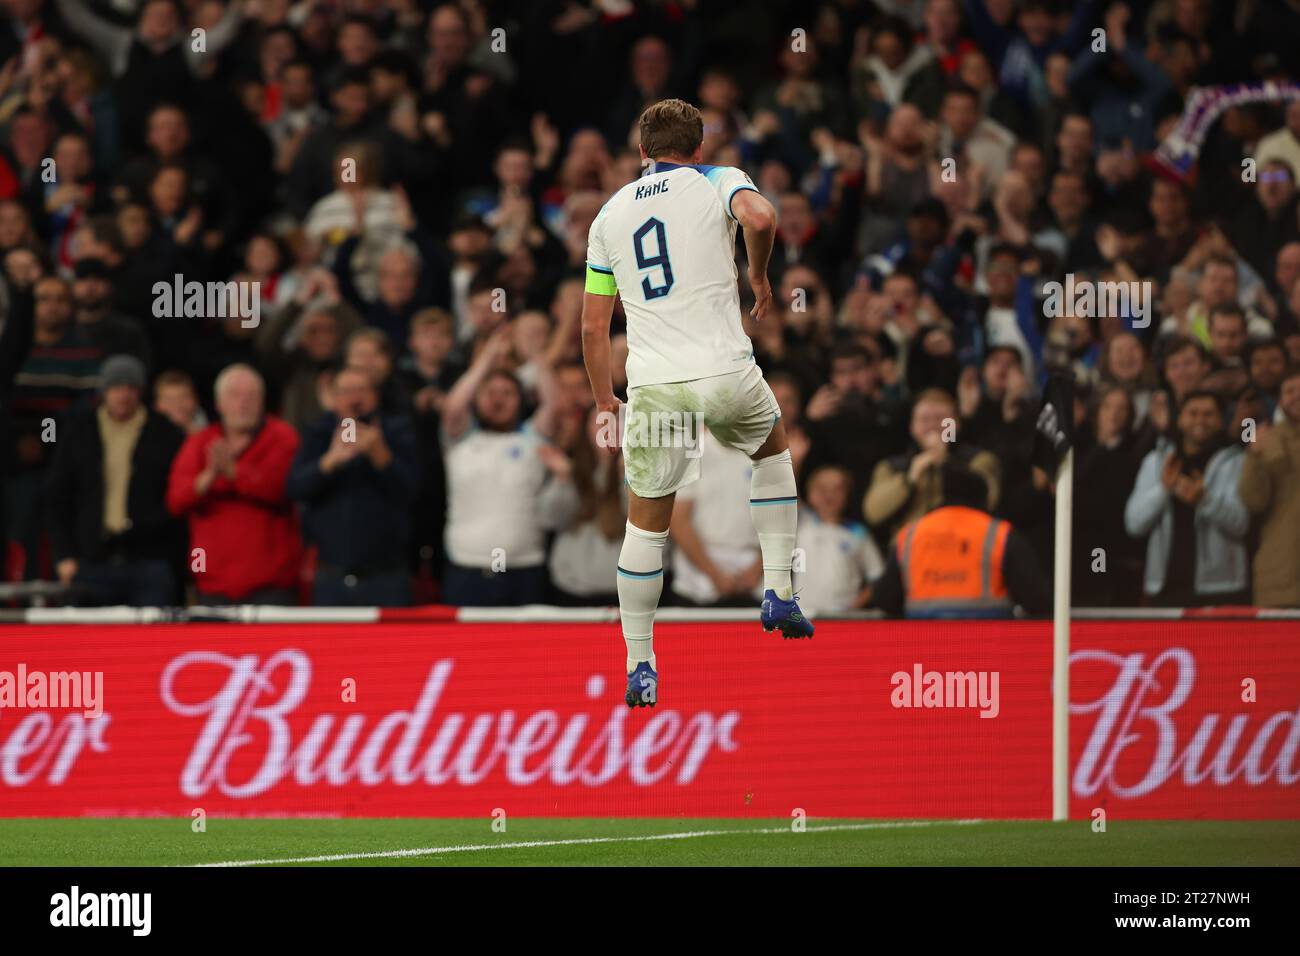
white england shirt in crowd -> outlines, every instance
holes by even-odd
[[[877,579],[884,573],[885,563],[877,546],[864,525],[854,522],[835,524],[824,522],[807,505],[800,508],[795,548],[802,550],[802,573],[796,569],[794,585],[802,610],[810,616],[849,610],[864,585]]]
[[[617,591],[617,568],[624,538],[622,526],[612,540],[604,536],[595,517],[578,524],[568,523],[561,525],[552,543],[548,566],[552,584],[570,594],[580,596],[608,596]],[[553,501],[576,515],[581,509],[581,501],[574,483],[565,483],[563,493],[558,491]],[[598,488],[606,480],[603,470],[606,465],[601,461],[594,470],[594,483]],[[627,510],[626,485],[621,485],[624,518]]]
[[[587,261],[591,271],[613,275],[626,315],[628,347],[627,375],[630,387],[687,381],[730,373],[752,364],[753,348],[742,327],[735,258],[736,222],[730,208],[736,192],[756,189],[745,172],[731,167],[689,166],[657,162],[639,179],[621,188],[602,206],[589,231]]]
[[[545,562],[545,532],[572,520],[576,498],[565,483],[553,479],[536,451],[546,440],[536,432],[531,419],[514,432],[495,432],[473,425],[458,440],[443,436],[447,489],[447,520],[444,538],[448,557],[457,566],[492,569],[497,548],[505,561],[505,570],[539,566]]]
[[[693,502],[691,520],[702,545],[711,559],[722,571],[734,573],[748,569],[762,556],[750,512],[751,459],[742,452],[722,445],[706,430],[701,441],[702,454],[700,479],[683,487],[677,494],[678,502]],[[697,603],[712,603],[720,597],[709,578],[689,561],[680,547],[672,549],[673,592]],[[755,600],[762,600],[763,588],[761,579],[754,591]]]
[[[553,544],[548,566],[553,584],[569,594],[582,597],[613,595],[617,589],[617,566],[623,543],[623,537],[621,533],[611,540],[602,535],[596,520],[589,520],[558,534]]]
[[[349,193],[338,188],[316,202],[308,213],[303,226],[308,236],[319,242],[337,245],[356,228],[356,207]],[[364,217],[365,237],[380,240],[380,245],[401,239],[403,232],[400,225],[400,203],[393,191],[373,188],[365,190],[366,198]]]

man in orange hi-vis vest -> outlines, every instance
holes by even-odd
[[[963,468],[945,466],[943,474],[943,504],[902,527],[892,545],[885,573],[875,586],[873,603],[892,615],[913,618],[1009,618],[1016,604],[1032,615],[1046,615],[1051,609],[1051,587],[1028,543],[1006,522],[993,517],[979,507],[987,500],[986,486],[980,476]]]

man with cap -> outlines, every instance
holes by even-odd
[[[107,263],[97,258],[82,258],[75,262],[73,292],[76,327],[106,356],[125,354],[134,356],[148,367],[151,359],[148,339],[140,322],[113,309],[112,300],[113,288]]]
[[[178,428],[143,402],[146,380],[145,366],[134,356],[114,355],[101,366],[98,408],[71,410],[60,423],[46,496],[54,562],[59,580],[71,586],[74,603],[93,606],[124,604],[139,606],[167,606],[175,603],[177,590],[173,562],[181,551],[181,527],[167,511],[165,500],[171,463],[185,438]]]
[[[1048,614],[1052,605],[1051,586],[1028,542],[1007,524],[984,511],[988,489],[979,473],[948,463],[941,467],[943,502],[920,518],[904,525],[891,546],[884,575],[874,585],[872,603],[893,616],[936,619],[957,618],[1008,618],[1017,604],[1036,617]]]

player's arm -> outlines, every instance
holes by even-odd
[[[775,239],[776,215],[774,207],[762,194],[751,188],[736,190],[731,199],[731,212],[742,228],[748,263],[748,275],[756,302],[750,314],[759,322],[765,317],[772,305],[772,292],[767,275],[767,269],[771,256]]]
[[[620,405],[613,392],[610,325],[618,289],[612,266],[612,260],[602,235],[607,205],[595,217],[588,233],[585,285],[581,324],[583,357],[599,415],[618,415]],[[608,451],[614,453],[618,446],[612,443]]]
[[[596,404],[599,412],[617,415],[619,403],[613,392],[610,329],[616,293],[611,280],[606,291],[593,292],[589,269],[588,291],[584,295],[582,315],[582,345],[583,357]]]
[[[586,291],[584,295],[582,318],[582,345],[583,357],[599,416],[614,415],[617,422],[620,404],[614,394],[612,384],[610,326],[616,294],[610,293]],[[617,443],[611,443],[607,450],[611,455],[618,451]],[[590,270],[588,288],[591,289]]]

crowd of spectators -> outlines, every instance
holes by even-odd
[[[742,2],[723,0],[459,0],[0,0],[0,406],[5,580],[61,579],[76,603],[581,604],[612,602],[626,510],[620,459],[605,449],[581,358],[580,322],[587,230],[607,197],[641,174],[635,119],[650,102],[681,95],[704,111],[703,163],[743,167],[780,213],[771,271],[777,314],[745,329],[783,411],[803,498],[795,582],[812,614],[867,607],[898,528],[940,503],[944,468],[979,475],[989,511],[1010,523],[1051,565],[1054,480],[1032,457],[1039,392],[1052,371],[1075,379],[1074,601],[1086,605],[1300,604],[1300,101],[1275,95],[1230,107],[1207,133],[1190,176],[1180,177],[1151,159],[1197,89],[1256,81],[1275,91],[1296,78],[1300,4],[1294,0],[846,0]],[[694,605],[751,604],[762,582],[761,556],[747,511],[749,460],[705,437],[703,479],[678,495],[666,598]],[[158,306],[177,282],[257,284],[258,319],[209,308],[187,316]],[[1143,284],[1149,311],[1045,307],[1051,282]],[[615,357],[627,355],[616,311]]]

